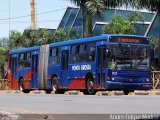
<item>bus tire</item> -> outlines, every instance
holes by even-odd
[[[23,92],[24,90],[24,82],[23,78],[20,78],[19,83],[19,90]]]
[[[56,94],[58,90],[58,78],[57,77],[53,77],[52,80],[52,85],[51,83],[52,87],[52,92],[53,90]]]
[[[123,90],[124,95],[128,95],[130,92],[134,92],[134,90]]]
[[[90,96],[91,95],[95,94],[94,84],[94,80],[93,77],[89,77],[87,80],[86,85],[87,92]]]

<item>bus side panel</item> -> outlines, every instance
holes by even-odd
[[[11,56],[8,57],[8,62],[7,75],[8,82],[7,83],[8,87],[10,88],[14,87],[12,85],[12,77],[13,75],[10,68],[11,68]]]
[[[16,80],[16,76],[10,71],[12,70],[8,70],[8,87],[12,89],[18,89],[19,87],[18,81]]]
[[[30,89],[31,88],[30,84],[31,82],[32,72],[33,71],[29,70],[24,77],[24,83],[25,89]]]
[[[56,75],[59,79],[60,75],[60,65],[50,65],[49,63],[48,68],[48,76],[46,77],[48,77],[47,81],[48,79],[47,84],[47,88],[50,89],[51,89],[51,85],[53,85],[51,83],[53,75]],[[58,85],[59,83],[59,88],[61,88],[62,84],[61,86],[60,79],[59,81]]]
[[[31,75],[32,73],[31,68],[18,68],[17,70],[17,74],[16,78],[19,83],[20,78],[22,77],[24,81],[24,88],[26,89],[30,89],[30,85]]]
[[[80,69],[80,65],[78,64],[71,64],[73,65],[69,65],[68,70],[68,78],[67,76],[68,80],[68,84],[67,88],[70,89],[85,89],[85,77],[84,77],[79,74],[81,73]]]
[[[69,83],[68,89],[85,89],[85,79],[83,78],[75,78],[77,79],[73,79],[71,80],[70,78]]]
[[[95,74],[94,75],[95,71],[95,64],[94,62],[92,63],[86,63],[73,65],[69,65],[69,75],[68,79],[69,77],[69,82],[68,89],[86,89],[85,80],[86,80],[85,78],[87,74],[87,73],[91,73],[93,76],[94,78]],[[96,84],[94,84],[95,88],[97,86],[96,83],[97,82],[93,82]]]
[[[13,75],[10,69],[9,68],[7,77],[8,79],[8,87],[12,89],[13,87],[13,83],[12,85],[13,81]]]

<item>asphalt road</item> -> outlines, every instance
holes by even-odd
[[[18,114],[16,113],[23,114],[42,114],[42,117],[47,118],[49,119],[45,114],[55,114],[58,116],[57,114],[79,114],[77,115],[84,114],[89,120],[89,116],[86,114],[140,114],[160,114],[160,96],[147,96],[143,95],[131,96],[119,95],[121,96],[92,96],[86,95],[82,96],[72,95],[56,95],[48,94],[44,95],[38,94],[19,94],[1,93],[0,96],[0,112],[4,113],[6,112],[13,113]],[[106,116],[99,115],[99,116],[92,115],[92,119],[93,120],[93,118],[98,119],[97,117],[100,117],[105,118]],[[62,120],[63,116],[66,120],[68,118],[61,115],[61,120]],[[55,119],[53,116],[50,119]]]

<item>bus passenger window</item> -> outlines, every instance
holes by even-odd
[[[29,52],[27,53],[26,54],[25,67],[30,67],[31,57],[31,53]]]
[[[19,64],[19,68],[23,68],[24,66],[24,61],[20,61]]]
[[[76,55],[77,53],[76,54],[77,50],[77,46],[76,45],[71,47],[71,52],[70,63],[76,63],[77,61]]]
[[[13,57],[12,55],[11,60],[11,70],[13,73],[14,75],[16,73],[17,69],[17,57]]]
[[[86,52],[86,46],[87,45],[83,44],[81,46],[80,44],[79,53],[79,62],[83,62],[86,61],[86,54],[85,56]]]
[[[24,66],[24,62],[25,56],[24,58],[24,53],[20,54],[19,55],[19,59],[18,66],[19,68],[23,68]]]
[[[25,68],[30,67],[31,57],[31,53],[29,52],[25,53],[23,53],[19,54],[19,60],[18,64],[19,68]]]
[[[95,57],[96,47],[95,43],[89,43],[87,46],[87,53],[88,61],[95,61]]]
[[[54,65],[55,64],[59,64],[60,62],[60,56],[59,52],[60,54],[59,50],[60,52],[59,48],[51,48],[50,50],[49,63],[49,64]]]

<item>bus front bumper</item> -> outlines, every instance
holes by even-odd
[[[148,90],[152,89],[152,87],[151,83],[130,83],[116,82],[106,81],[106,89],[109,90]]]

